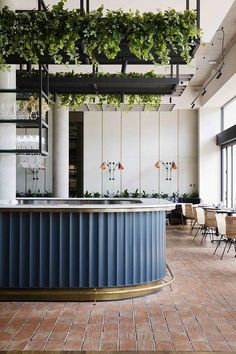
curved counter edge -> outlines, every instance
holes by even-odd
[[[166,200],[155,198],[128,198],[124,199],[118,198],[69,198],[65,199],[57,198],[22,198],[18,200],[18,204],[0,204],[0,212],[15,212],[19,211],[30,212],[48,212],[52,211],[59,212],[84,212],[88,213],[133,212],[167,211],[172,211],[175,207],[175,203]],[[104,202],[104,205],[99,203]]]
[[[129,286],[117,288],[118,287],[91,289],[90,288],[84,289],[20,289],[16,290],[7,288],[3,289],[0,288],[0,301],[76,301],[90,302],[103,301],[122,300],[144,296],[153,294],[159,291],[164,287],[169,286],[173,283],[174,277],[168,266],[169,273],[164,278],[159,281],[153,282],[149,282],[141,285]]]

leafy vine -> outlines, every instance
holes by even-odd
[[[73,63],[78,64],[85,54],[93,64],[98,62],[97,56],[102,55],[109,59],[114,59],[121,50],[123,45],[127,45],[130,52],[134,54],[137,58],[155,63],[168,64],[172,52],[176,52],[188,63],[191,58],[191,51],[202,32],[196,25],[196,13],[193,9],[181,12],[171,9],[157,13],[147,12],[142,14],[138,11],[134,12],[124,12],[120,10],[115,11],[105,10],[101,7],[94,11],[84,14],[78,9],[70,10],[64,9],[65,0],[61,0],[48,11],[39,11],[33,10],[16,13],[5,7],[0,11],[0,65],[5,64],[9,55],[16,55],[27,62],[31,61],[33,64],[37,64],[43,56],[49,56],[54,63],[62,64]]]

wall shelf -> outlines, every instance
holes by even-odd
[[[49,77],[48,68],[44,65],[39,65],[38,76],[36,79],[34,77],[34,87],[28,87],[12,89],[0,89],[0,94],[15,94],[15,100],[28,100],[30,96],[36,96],[38,100],[38,117],[35,119],[17,119],[16,116],[10,116],[8,111],[6,114],[6,119],[0,119],[0,124],[15,124],[16,128],[33,129],[37,129],[38,139],[38,148],[29,148],[3,149],[5,148],[0,149],[0,153],[29,154],[38,154],[44,156],[48,156],[48,121],[47,112],[44,120],[42,109],[43,99],[49,104]],[[43,139],[45,139],[45,147],[44,144]]]

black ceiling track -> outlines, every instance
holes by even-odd
[[[50,91],[58,93],[93,94],[152,94],[169,95],[173,93],[179,83],[179,77],[151,78],[132,78],[96,77],[79,78],[69,77],[50,77]],[[34,77],[30,78],[22,77],[17,77],[17,89],[33,89],[37,88],[37,81]]]

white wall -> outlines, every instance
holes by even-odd
[[[125,189],[132,191],[138,189],[149,193],[158,192],[172,193],[178,191],[181,193],[190,192],[198,189],[198,177],[197,136],[198,132],[197,123],[197,112],[193,110],[179,110],[181,111],[163,112],[87,112],[84,115],[84,191],[97,192],[103,193],[107,191],[112,192],[121,191]],[[98,168],[103,161],[122,162],[125,168],[122,172],[115,170],[115,181],[109,181],[109,176],[108,171],[103,172]],[[159,159],[168,162],[175,161],[179,169],[172,172],[172,181],[166,181],[166,173],[164,167],[159,170],[154,167],[155,162]],[[190,184],[196,186],[190,188]]]
[[[220,147],[216,145],[216,136],[221,130],[221,112],[220,108],[204,107],[199,109],[199,190],[201,198],[205,202],[215,203],[219,203],[221,198],[220,194],[221,188],[221,164]]]

